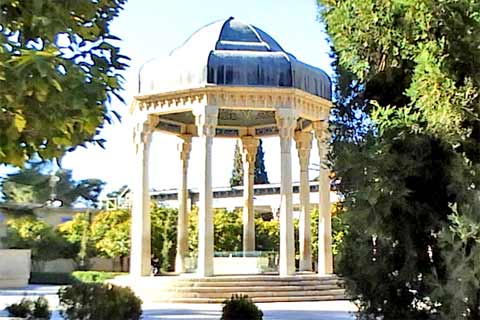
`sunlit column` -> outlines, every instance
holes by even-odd
[[[243,196],[244,200],[243,215],[243,251],[244,253],[255,250],[255,219],[253,202],[254,194],[254,174],[256,153],[259,142],[258,138],[251,136],[243,136],[241,139],[241,147],[243,164],[244,182],[243,186],[244,186]]]
[[[299,267],[300,271],[312,271],[311,243],[311,232],[310,225],[311,227],[310,208],[310,189],[308,167],[309,164],[312,136],[311,132],[296,131],[294,136],[299,159],[300,169],[300,205],[301,209],[299,225],[299,237],[300,259]]]
[[[314,131],[318,146],[320,160],[319,185],[319,206],[318,255],[318,274],[329,274],[333,273],[332,237],[331,222],[330,185],[329,171],[325,163],[328,151],[327,147],[329,138],[328,131],[328,121],[317,121],[313,123],[314,127]]]
[[[188,161],[190,156],[191,146],[191,141],[192,139],[190,134],[180,134],[181,141],[178,145],[178,150],[181,162],[181,181],[178,193],[178,201],[179,205],[178,214],[177,241],[177,250],[175,264],[175,271],[178,273],[183,273],[186,271],[185,260],[188,254],[188,193],[187,183],[188,167]]]
[[[281,164],[281,177],[280,194],[281,198],[280,209],[280,253],[279,272],[280,276],[285,276],[294,274],[295,270],[294,243],[294,231],[292,211],[292,183],[291,160],[291,148],[292,140],[296,126],[297,115],[293,110],[285,108],[279,108],[276,112],[276,120],[279,132],[281,152],[280,158]]]
[[[150,213],[150,206],[149,183],[148,179],[149,173],[149,151],[152,135],[151,127],[149,122],[145,121],[137,124],[134,128],[134,137],[135,159],[134,168],[135,172],[132,190],[133,195],[132,204],[131,241],[130,272],[131,276],[146,276],[150,275],[151,267],[151,236]]]
[[[213,138],[215,135],[215,128],[217,123],[218,111],[218,107],[209,105],[201,109],[194,109],[194,113],[197,127],[201,153],[200,160],[200,168],[199,173],[200,177],[199,200],[199,231],[198,254],[198,264],[197,271],[198,275],[204,277],[213,275],[213,262],[214,246],[213,223],[212,192],[212,159],[211,155]]]

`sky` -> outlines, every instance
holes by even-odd
[[[105,149],[92,145],[85,149],[79,148],[62,158],[62,167],[72,170],[74,179],[98,178],[106,182],[105,192],[114,190],[132,181],[132,147],[132,131],[128,121],[128,106],[138,89],[138,71],[141,65],[150,59],[168,55],[170,51],[180,45],[196,30],[211,22],[232,16],[245,22],[256,26],[269,34],[286,50],[302,61],[325,70],[328,74],[332,74],[328,52],[329,48],[322,25],[317,18],[316,0],[243,0],[239,1],[223,0],[178,0],[172,1],[150,0],[130,0],[111,26],[111,33],[123,39],[119,44],[122,54],[131,57],[129,69],[123,74],[126,80],[123,96],[127,104],[113,103],[112,108],[123,116],[121,121],[108,126],[102,130],[101,137],[106,139]],[[176,188],[180,182],[180,162],[176,146],[179,140],[173,136],[160,133],[154,133],[150,155],[150,187],[154,189],[163,189]],[[232,171],[235,140],[225,139],[214,139],[213,148],[213,187],[228,186]],[[265,164],[271,184],[280,181],[279,139],[273,137],[264,139]],[[198,184],[199,150],[194,138],[189,166],[189,188],[196,188]],[[292,149],[293,171],[293,181],[299,181],[299,169],[296,150]],[[318,152],[313,142],[311,162],[318,163]],[[0,175],[7,173],[5,168],[0,168]],[[315,171],[311,171],[311,176],[315,177]]]

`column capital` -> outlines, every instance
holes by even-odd
[[[328,120],[325,120],[321,121],[314,121],[312,122],[312,126],[314,130],[314,133],[317,140],[326,141],[330,138],[330,134],[328,130],[328,126],[329,126]]]
[[[320,153],[321,159],[325,157],[328,152],[328,142],[330,138],[330,134],[328,130],[328,120],[323,120],[325,121],[314,121],[312,124],[314,129],[314,133],[317,141],[318,148]]]
[[[177,149],[179,153],[180,156],[180,160],[185,161],[189,160],[191,148],[192,135],[190,134],[182,134],[178,136],[181,140],[177,145]]]
[[[284,108],[278,108],[275,113],[276,120],[280,138],[293,138],[294,131],[297,125],[297,121],[298,115],[295,110]]]
[[[240,140],[241,142],[241,148],[242,158],[244,162],[247,162],[251,164],[255,162],[255,161],[257,150],[259,143],[259,139],[253,136],[252,136],[246,135],[248,136],[242,136]]]
[[[311,145],[312,139],[312,134],[311,132],[301,131],[296,131],[294,135],[294,139],[296,143],[296,148],[297,148],[300,165],[301,171],[309,170],[308,169],[308,164],[310,156]]]
[[[215,136],[215,127],[217,126],[218,118],[218,108],[219,107],[215,106],[208,105],[203,108],[194,108],[192,111],[195,117],[195,121],[197,128],[199,136],[207,136],[211,137]]]

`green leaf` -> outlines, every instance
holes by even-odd
[[[59,82],[55,79],[51,78],[53,79],[50,79],[50,81],[54,86],[57,90],[57,91],[61,92],[63,91],[61,86]]]

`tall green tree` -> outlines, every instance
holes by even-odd
[[[1,180],[0,186],[4,201],[13,203],[22,204],[26,203],[31,204],[44,204],[54,196],[56,200],[60,200],[64,206],[70,206],[80,200],[90,206],[94,206],[97,202],[104,185],[104,182],[98,179],[86,179],[77,181],[72,178],[72,171],[63,169],[57,170],[53,176],[48,172],[52,167],[50,162],[29,162],[24,168],[15,173],[9,174]]]
[[[126,68],[125,62],[128,58],[120,54],[119,49],[113,44],[119,39],[110,33],[110,24],[124,6],[126,0],[54,0],[0,0],[0,162],[20,166],[27,160],[38,154],[42,159],[60,158],[65,152],[88,142],[97,142],[101,145],[103,141],[95,137],[106,121],[111,121],[112,116],[107,107],[113,95],[122,100],[119,94],[122,88],[120,72]]]
[[[268,175],[265,167],[264,158],[264,153],[262,144],[262,140],[260,138],[256,154],[254,174],[254,184],[269,184]],[[243,185],[243,164],[241,152],[238,140],[235,147],[234,157],[234,161],[230,183],[231,186],[239,186]]]
[[[336,104],[332,114],[333,150],[331,157],[339,182],[338,189],[344,196],[343,209],[348,231],[340,248],[340,257],[335,267],[346,279],[348,293],[360,306],[359,319],[478,319],[480,290],[478,269],[472,261],[480,250],[477,231],[480,226],[480,213],[474,203],[479,196],[480,172],[480,59],[480,2],[467,0],[401,0],[387,1],[365,0],[319,0],[321,18],[331,39],[335,60]],[[457,289],[454,281],[462,281],[462,291]]]
[[[267,184],[269,183],[268,176],[265,166],[264,158],[263,143],[262,139],[259,139],[259,144],[257,148],[257,150],[255,162],[254,177],[254,184]]]
[[[242,157],[238,140],[237,141],[235,147],[233,163],[232,175],[230,180],[230,184],[233,188],[235,186],[239,186],[243,185],[243,164]]]

